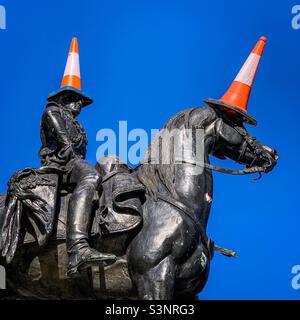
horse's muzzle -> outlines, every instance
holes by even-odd
[[[265,161],[265,165],[263,165],[265,168],[265,172],[267,173],[273,170],[276,165],[278,160],[279,160],[279,156],[276,150],[277,149],[273,149],[265,145],[262,145],[264,152],[262,155],[262,157],[264,160]]]
[[[265,151],[276,161],[280,160],[279,159],[279,156],[276,150],[277,149],[273,149],[268,146],[264,145],[262,146]]]

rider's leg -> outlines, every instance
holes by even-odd
[[[115,255],[103,254],[90,247],[88,242],[89,234],[92,218],[92,210],[95,195],[101,181],[101,178],[95,168],[85,161],[83,160],[77,160],[74,165],[70,178],[70,183],[76,185],[76,186],[69,201],[67,220],[67,248],[69,256],[69,262],[68,273],[70,276],[76,274],[79,269],[83,269],[87,267],[92,263],[102,262],[108,264],[110,264],[116,261]]]

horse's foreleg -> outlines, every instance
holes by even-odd
[[[146,271],[142,274],[135,274],[133,275],[135,282],[137,286],[140,299],[147,300],[171,300],[173,297],[174,288],[175,270],[173,259],[171,256],[167,256],[166,258],[161,261],[155,266],[151,267]]]
[[[130,275],[138,291],[140,299],[153,300],[169,300],[173,299],[175,276],[174,248],[179,246],[175,245],[182,242],[180,237],[182,228],[182,217],[172,210],[169,205],[163,202],[155,202],[149,201],[143,208],[144,223],[141,232],[137,235],[129,246],[128,255],[128,264]]]

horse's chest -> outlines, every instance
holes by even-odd
[[[182,165],[181,168],[177,168],[176,172],[175,181],[175,188],[176,192],[180,199],[186,203],[190,206],[194,208],[198,208],[203,204],[212,202],[213,181],[211,173],[206,170],[202,168],[195,169],[195,166],[186,166]]]

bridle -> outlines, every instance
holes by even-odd
[[[252,149],[255,155],[255,156],[252,162],[248,168],[236,170],[213,165],[209,164],[203,164],[204,167],[208,169],[226,174],[237,175],[244,175],[258,173],[260,174],[258,178],[259,180],[261,177],[261,173],[265,173],[267,169],[267,167],[263,166],[253,166],[253,165],[257,160],[259,157],[259,155],[254,144],[255,138],[251,137],[244,131],[235,125],[231,123],[232,128],[244,138],[244,140],[241,153],[237,159],[238,161],[244,156],[248,146]]]
[[[238,126],[229,118],[224,114],[221,116],[226,119],[226,120],[236,132],[244,138],[244,141],[242,145],[242,150],[237,160],[238,162],[244,156],[248,147],[250,147],[253,152],[255,156],[252,162],[248,168],[240,169],[237,170],[214,165],[206,163],[198,163],[190,161],[183,161],[181,162],[200,166],[210,170],[226,174],[237,175],[245,175],[259,173],[259,176],[252,181],[256,181],[262,178],[262,173],[267,173],[267,166],[254,166],[254,163],[259,159],[260,155],[255,144],[256,139],[250,136],[247,132],[243,130]],[[219,139],[219,134],[220,133],[216,132],[217,140]]]

